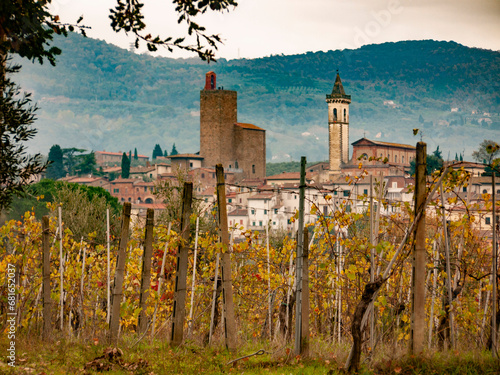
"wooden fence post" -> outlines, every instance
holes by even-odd
[[[111,303],[110,331],[109,336],[109,340],[111,344],[117,345],[120,322],[120,309],[122,301],[123,291],[123,286],[126,258],[127,245],[129,234],[130,219],[131,209],[131,205],[129,202],[125,202],[123,208],[121,233],[118,253],[115,273]]]
[[[183,337],[183,331],[185,319],[185,306],[187,283],[188,253],[189,249],[190,229],[190,222],[193,186],[193,182],[184,182],[181,224],[181,235],[182,239],[177,252],[177,261],[175,285],[171,339],[171,345],[178,346],[182,343]]]
[[[412,313],[410,343],[410,353],[417,355],[421,353],[424,349],[425,327],[425,287],[426,269],[425,230],[425,209],[422,211],[422,207],[424,207],[426,200],[426,143],[422,142],[418,142],[416,152],[415,203],[414,209],[415,215],[421,211],[420,217],[415,226],[415,243],[413,253],[412,292]]]
[[[50,276],[51,272],[50,267],[50,243],[49,220],[49,216],[42,216],[42,237],[43,259],[43,333],[43,340],[50,340],[52,333],[52,312],[51,310],[52,306],[51,293]]]
[[[63,244],[64,234],[62,231],[62,210],[61,206],[58,206],[58,216],[59,234],[60,262],[59,270],[60,274],[60,299],[59,303],[60,309],[60,326],[61,332],[63,332],[64,322],[64,265],[63,248]]]
[[[220,240],[222,244],[222,279],[223,293],[225,337],[226,347],[231,351],[235,351],[237,342],[236,337],[236,326],[234,310],[231,270],[231,264],[229,244],[229,238],[226,203],[225,187],[224,170],[221,164],[217,164],[216,168],[217,184],[217,199],[219,222]]]
[[[452,278],[451,271],[450,253],[446,215],[444,204],[445,204],[444,195],[443,183],[441,182],[440,186],[441,194],[442,214],[444,246],[445,251],[446,271],[446,286],[448,297],[448,301],[447,305],[449,317],[450,338],[450,344],[452,349],[455,349],[454,321],[452,306],[453,298],[451,279]]]
[[[106,282],[107,286],[107,307],[106,322],[108,325],[110,320],[111,302],[110,269],[110,225],[109,208],[107,208],[106,213],[106,222],[107,228],[106,232],[107,242],[107,278]]]
[[[497,237],[497,229],[496,200],[496,187],[495,185],[496,171],[493,167],[492,172],[492,259],[492,273],[493,277],[492,284],[492,328],[491,332],[492,344],[491,350],[495,357],[498,357],[497,348],[497,311],[498,303],[497,298],[498,288],[497,284],[498,270],[497,260],[498,256]]]
[[[301,336],[301,356],[306,357],[309,355],[309,264],[308,260],[309,252],[309,240],[308,231],[305,229],[303,237],[303,253],[302,276],[302,318],[301,327],[302,331]]]
[[[194,300],[195,293],[196,277],[197,255],[198,242],[199,226],[199,215],[196,219],[195,240],[194,251],[193,272],[191,290],[191,295],[190,310],[188,318],[188,336],[190,336],[192,331],[193,323]]]
[[[148,326],[147,309],[147,300],[149,296],[149,292],[151,281],[151,262],[153,250],[153,245],[154,210],[148,207],[146,217],[145,240],[142,265],[140,297],[140,311],[138,319],[138,333],[140,335],[146,332]]]
[[[299,192],[299,209],[298,232],[297,244],[296,263],[296,284],[297,288],[296,293],[296,310],[295,333],[295,355],[301,355],[302,331],[302,269],[304,238],[304,208],[306,180],[305,179],[306,157],[301,157],[301,170]]]

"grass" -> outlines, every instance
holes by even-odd
[[[321,341],[312,343],[310,358],[301,358],[293,355],[293,343],[274,348],[265,343],[254,342],[243,345],[236,353],[230,353],[222,346],[204,347],[188,342],[177,348],[171,348],[166,341],[142,341],[133,347],[135,337],[131,336],[123,339],[120,344],[121,354],[113,351],[104,343],[88,339],[66,338],[54,339],[50,344],[43,342],[37,337],[19,337],[16,341],[16,368],[8,367],[5,354],[0,361],[0,374],[37,374],[41,375],[78,374],[154,374],[158,375],[167,374],[207,375],[218,374],[280,374],[291,375],[323,374],[334,375],[343,373],[342,368],[350,346],[332,345]],[[488,352],[477,351],[433,353],[418,357],[408,356],[383,347],[371,363],[364,363],[360,374],[500,374],[499,362]],[[263,348],[268,353],[239,360],[232,364],[227,364],[232,360],[258,351]],[[8,343],[5,334],[0,339],[0,347],[6,348]],[[105,352],[107,358],[102,358]]]

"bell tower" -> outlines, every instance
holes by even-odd
[[[328,105],[329,142],[329,154],[330,174],[339,174],[341,171],[341,164],[349,162],[349,106],[351,102],[351,95],[346,95],[338,72],[337,73],[335,83],[331,94],[326,96],[326,101]]]

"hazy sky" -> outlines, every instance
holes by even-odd
[[[221,34],[225,44],[219,48],[218,57],[231,58],[252,58],[278,54],[296,54],[311,51],[357,48],[365,44],[380,43],[389,41],[429,39],[453,41],[469,46],[500,50],[500,0],[238,0],[239,6],[227,13],[205,15],[198,21],[212,33]],[[53,13],[60,15],[64,22],[74,22],[80,15],[84,15],[84,23],[93,28],[87,32],[88,36],[108,41],[127,49],[133,39],[123,34],[116,34],[110,29],[109,10],[117,0],[54,0],[52,7]],[[150,33],[176,37],[185,35],[185,28],[179,28],[176,22],[177,18],[170,0],[145,0],[146,22]],[[163,49],[159,54],[174,57],[183,57],[188,55],[177,52],[172,55]]]

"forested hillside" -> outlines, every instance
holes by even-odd
[[[203,88],[205,73],[210,70],[217,72],[217,85],[238,92],[238,121],[253,123],[267,130],[267,157],[269,161],[284,161],[297,160],[304,154],[311,160],[327,160],[327,118],[325,96],[331,92],[337,68],[341,75],[346,92],[352,96],[350,124],[351,143],[362,136],[392,142],[415,143],[412,128],[420,128],[431,150],[439,144],[445,158],[463,152],[467,158],[483,139],[495,139],[500,129],[500,52],[469,48],[453,42],[413,41],[364,46],[356,50],[320,52],[289,56],[272,56],[258,59],[222,60],[209,65],[195,59],[169,59],[136,54],[99,41],[72,34],[67,38],[56,39],[56,45],[63,50],[56,67],[21,61],[23,68],[16,78],[25,90],[32,92],[40,108],[37,123],[39,133],[31,145],[33,149],[47,154],[51,144],[57,143],[64,147],[79,147],[91,150],[127,151],[136,147],[140,153],[150,155],[156,142],[169,151],[174,141],[180,153],[199,151],[199,91]]]

